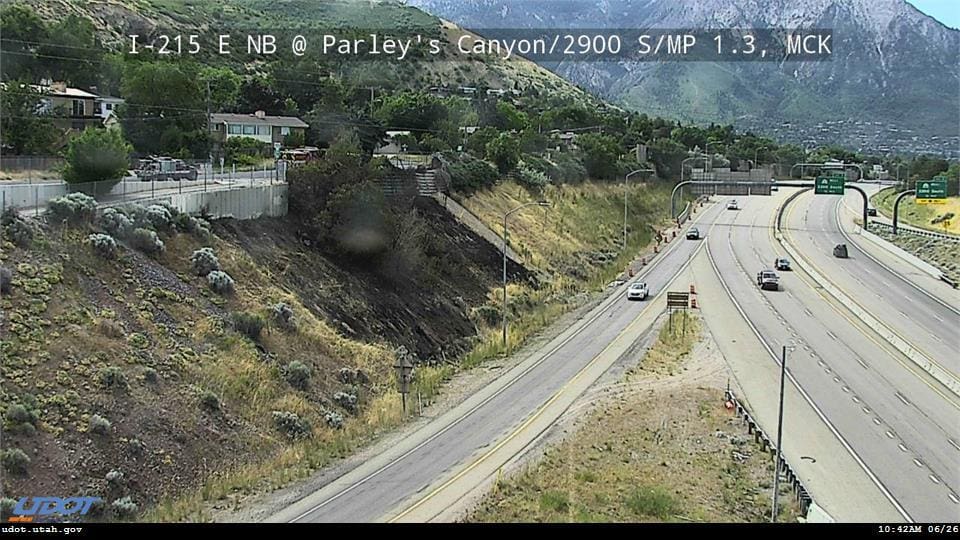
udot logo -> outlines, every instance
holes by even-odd
[[[95,497],[71,497],[67,498],[53,497],[21,497],[13,509],[9,522],[32,522],[35,516],[44,516],[55,515],[68,516],[76,514],[83,515],[87,514],[94,503],[98,502],[102,499]]]

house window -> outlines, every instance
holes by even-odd
[[[255,125],[243,125],[243,134],[246,135],[256,135],[257,133],[257,126]]]
[[[258,135],[265,136],[269,136],[270,134],[270,126],[266,126],[262,125],[258,127]]]
[[[288,127],[281,127],[281,134],[282,136],[286,136],[290,134],[290,128]]]
[[[84,103],[82,100],[72,100],[72,109],[73,113],[72,115],[76,117],[85,116],[85,112]]]
[[[229,134],[235,135],[239,135],[243,133],[242,127],[244,126],[236,124],[235,124],[231,124],[228,126],[228,130]]]
[[[105,104],[105,109],[108,111],[112,110],[113,106],[112,104],[108,103]]]

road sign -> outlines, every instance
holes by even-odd
[[[836,195],[844,195],[845,176],[839,175],[834,175],[832,176],[818,176],[815,185],[815,194]]]
[[[687,308],[689,304],[689,293],[685,292],[667,292],[667,308]]]
[[[917,204],[945,204],[947,195],[947,177],[939,176],[927,181],[918,181],[916,187],[916,200]]]

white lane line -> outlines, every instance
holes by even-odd
[[[878,418],[873,418],[873,421],[875,425],[881,425],[882,423],[880,419]]]
[[[864,406],[863,408],[862,406],[862,410],[865,414],[869,414],[871,413],[871,409],[868,407]]]
[[[864,368],[868,368],[868,366],[862,359],[858,358],[857,359],[858,363]]]
[[[958,496],[951,492],[947,494],[949,495],[948,496],[951,500],[953,502],[956,504],[960,504],[960,498],[956,497]]]
[[[835,341],[839,340],[838,339],[836,335],[832,332],[831,331],[827,331],[828,336]]]
[[[890,431],[886,431],[886,436],[887,434],[888,438],[894,438],[894,434]]]
[[[936,484],[940,484],[940,482],[938,478],[931,474],[932,475],[928,475],[928,476],[932,482]]]
[[[917,459],[916,458],[912,459],[916,466],[921,467],[923,466],[923,463]]]
[[[903,297],[909,302],[913,303],[916,302],[908,295]]]
[[[948,438],[948,440],[949,444],[959,451],[960,451],[960,445],[959,445],[953,440]]]
[[[850,388],[846,386],[842,386],[842,391],[845,393],[849,393]]]
[[[804,307],[804,312],[807,316],[812,317],[813,317],[813,315],[811,311],[809,309],[805,308]]]
[[[940,323],[945,322],[945,320],[939,316],[935,314],[933,315]]]
[[[907,452],[908,449],[907,448],[904,444],[901,443],[897,445],[899,449],[904,452]]]
[[[902,402],[906,405],[910,405],[910,402],[903,396],[898,392],[895,392],[895,396]]]
[[[854,402],[859,404],[861,400],[856,396],[853,396],[852,399]]]

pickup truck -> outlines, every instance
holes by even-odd
[[[757,274],[757,285],[764,290],[779,290],[779,277],[774,270],[763,270]]]

